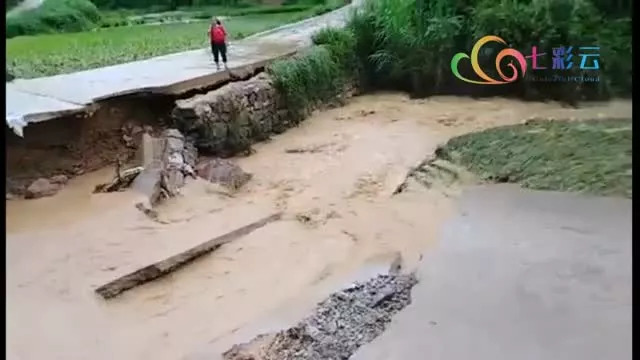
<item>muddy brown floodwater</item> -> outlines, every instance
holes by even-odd
[[[458,134],[504,124],[518,123],[532,116],[564,118],[630,117],[632,103],[620,100],[571,110],[554,103],[530,103],[501,99],[477,100],[453,97],[436,97],[425,100],[411,100],[400,94],[378,94],[355,98],[347,106],[313,115],[300,126],[255,147],[257,154],[237,160],[244,169],[255,175],[249,184],[233,197],[222,197],[205,181],[192,181],[184,190],[184,195],[160,207],[160,215],[168,224],[155,223],[134,208],[134,193],[91,194],[94,185],[110,178],[112,168],[78,177],[55,197],[26,201],[7,201],[7,343],[9,359],[96,359],[179,359],[283,307],[312,308],[321,290],[339,283],[366,264],[401,252],[406,266],[415,266],[421,253],[428,250],[455,204],[457,189],[411,187],[396,196],[391,195],[410,169],[432,153],[437,145]],[[280,210],[284,212],[284,219],[263,228],[170,275],[106,301],[95,295],[94,288],[116,277]]]

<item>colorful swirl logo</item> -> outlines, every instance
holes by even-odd
[[[503,81],[493,79],[486,74],[480,67],[478,61],[478,55],[481,47],[488,42],[497,42],[506,45],[506,42],[498,36],[490,35],[482,38],[476,43],[472,49],[470,58],[472,67],[475,72],[483,81],[470,80],[462,76],[458,70],[458,63],[463,59],[469,59],[468,55],[464,53],[458,53],[451,59],[451,70],[456,77],[466,82],[476,84],[499,85],[514,82],[518,77],[518,73],[516,68],[512,62],[507,65],[512,69],[513,75],[509,77],[504,74],[500,68],[500,63],[502,59],[508,56],[514,57],[518,62],[522,70],[522,76],[526,75],[527,63],[525,58],[519,51],[510,48],[504,49],[497,54],[496,61],[496,68],[499,75]]]

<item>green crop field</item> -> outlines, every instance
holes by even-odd
[[[207,33],[209,22],[205,20],[199,22],[152,25],[140,25],[99,29],[87,32],[73,33],[49,34],[16,37],[6,41],[7,49],[7,67],[12,74],[19,78],[31,78],[66,73],[138,60],[183,51],[208,47]],[[288,23],[294,22],[317,14],[319,9],[311,9],[306,11],[275,14],[251,15],[230,18],[224,22],[231,39],[237,39]]]
[[[483,179],[491,181],[517,183],[531,189],[581,192],[606,196],[619,196],[632,198],[632,119],[619,119],[587,121],[533,121],[524,125],[505,126],[468,134],[452,139],[440,149],[440,157],[466,167]]]

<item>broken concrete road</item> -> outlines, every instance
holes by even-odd
[[[22,129],[30,123],[49,120],[61,116],[85,111],[96,102],[118,96],[140,93],[179,94],[186,91],[213,85],[229,80],[232,72],[224,71],[217,71],[211,59],[210,50],[207,48],[162,56],[144,60],[73,73],[33,79],[17,79],[6,84],[6,122],[16,133],[22,136]],[[258,34],[236,42],[231,42],[229,48],[229,68],[236,72],[251,72],[276,59],[290,55],[311,44],[311,35],[322,28],[330,26],[344,26],[351,9],[360,1],[354,1],[352,4],[326,14]]]
[[[396,316],[388,331],[353,355],[353,360],[398,360],[403,359],[462,360],[474,359],[483,360],[541,359],[572,360],[631,359],[632,331],[631,201],[623,199],[589,198],[564,193],[523,191],[513,186],[493,186],[471,190],[463,196],[459,215],[449,225],[437,249],[425,256],[418,274],[420,283],[413,288],[413,303]]]

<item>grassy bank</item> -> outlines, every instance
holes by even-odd
[[[267,70],[274,80],[274,84],[277,90],[282,96],[287,105],[290,117],[297,120],[302,120],[312,108],[319,104],[332,102],[339,98],[346,86],[354,83],[352,74],[353,56],[351,49],[353,45],[353,37],[346,32],[334,29],[325,29],[314,35],[313,41],[317,46],[290,59],[286,59],[274,62]]]
[[[31,36],[15,38],[7,41],[7,67],[18,78],[30,78],[65,73],[128,62],[183,51],[208,47],[207,37],[208,21],[201,22],[154,25],[143,25],[103,29],[91,32]],[[311,12],[243,16],[229,19],[224,23],[230,34],[230,39],[238,39],[262,31],[311,16]]]
[[[531,189],[582,192],[598,195],[632,197],[632,120],[599,120],[579,122],[559,121],[539,121],[524,125],[507,126],[464,135],[451,140],[437,152],[440,157],[466,167],[486,181],[517,183]]]

